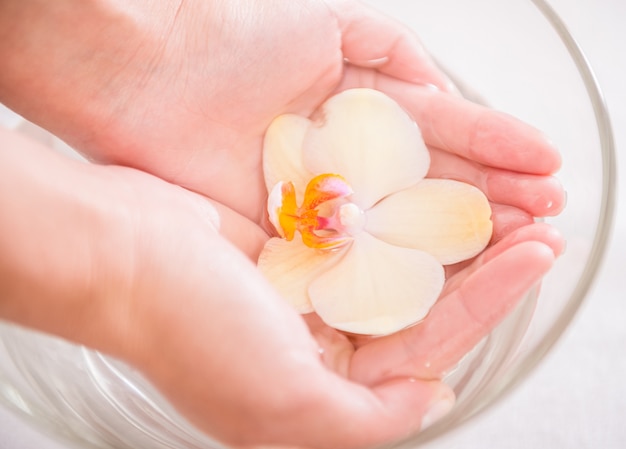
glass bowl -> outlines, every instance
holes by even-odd
[[[584,298],[596,274],[605,249],[613,215],[614,153],[610,125],[601,94],[587,61],[565,26],[544,0],[427,0],[369,0],[371,4],[404,22],[417,32],[427,48],[458,83],[466,96],[512,114],[546,132],[563,152],[563,166],[558,175],[568,192],[568,204],[562,215],[546,220],[561,230],[567,241],[567,250],[544,280],[540,289],[533,291],[507,319],[475,348],[446,379],[457,393],[457,405],[446,418],[410,440],[399,443],[400,447],[414,447],[455,428],[493,403],[526,377],[553,345],[568,325]],[[122,363],[94,351],[8,324],[0,324],[0,401],[7,407],[27,417],[42,429],[85,447],[125,449],[208,449],[219,445],[189,426],[139,373]],[[39,138],[50,138],[57,147],[67,151],[58,141],[40,134]]]

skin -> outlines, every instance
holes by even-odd
[[[0,101],[69,142],[96,164],[71,161],[4,129],[1,133],[0,172],[0,317],[102,350],[139,368],[193,424],[230,446],[243,447],[270,445],[327,448],[359,448],[403,438],[420,429],[425,414],[437,403],[451,404],[454,394],[439,379],[497,324],[543,276],[563,249],[562,237],[550,226],[532,223],[532,217],[557,214],[564,205],[564,192],[552,174],[559,169],[560,155],[540,132],[507,115],[464,101],[412,34],[391,20],[353,1],[254,2],[66,0],[0,0]],[[374,87],[396,99],[416,119],[433,154],[429,176],[450,177],[475,184],[487,194],[494,208],[494,244],[477,259],[448,269],[449,280],[441,298],[424,322],[396,334],[374,340],[349,338],[325,326],[314,316],[301,317],[291,310],[257,271],[254,262],[271,231],[264,214],[266,197],[261,168],[262,137],[273,117],[288,112],[309,116],[327,96],[350,87]]]

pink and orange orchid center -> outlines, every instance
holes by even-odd
[[[292,182],[280,182],[276,184],[270,193],[268,203],[268,211],[270,220],[281,236],[288,241],[294,240],[296,230],[301,234],[303,243],[310,248],[326,250],[331,250],[339,248],[352,241],[353,237],[364,229],[364,212],[357,206],[348,200],[353,193],[353,189],[342,176],[335,174],[321,174],[310,180],[306,187],[301,207],[297,205],[296,190]]]

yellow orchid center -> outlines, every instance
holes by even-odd
[[[270,220],[281,236],[289,241],[293,240],[296,230],[301,234],[303,243],[310,248],[329,250],[339,248],[350,242],[357,233],[361,232],[364,227],[364,215],[360,208],[348,199],[353,194],[353,190],[342,176],[335,174],[321,174],[310,180],[306,187],[302,204],[298,207],[296,197],[296,191],[293,182],[280,182],[276,184],[269,195],[268,204],[268,209]]]

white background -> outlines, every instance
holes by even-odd
[[[521,449],[532,448],[562,448],[617,449],[626,448],[626,300],[623,269],[626,265],[626,212],[618,209],[612,242],[601,272],[585,304],[572,325],[552,352],[522,385],[502,401],[457,431],[428,445],[426,449],[477,448]],[[612,119],[618,155],[618,173],[626,175],[626,165],[620,151],[626,144],[626,29],[626,0],[549,0],[563,19],[589,59],[605,95]],[[78,449],[50,439],[0,408],[0,449]]]

